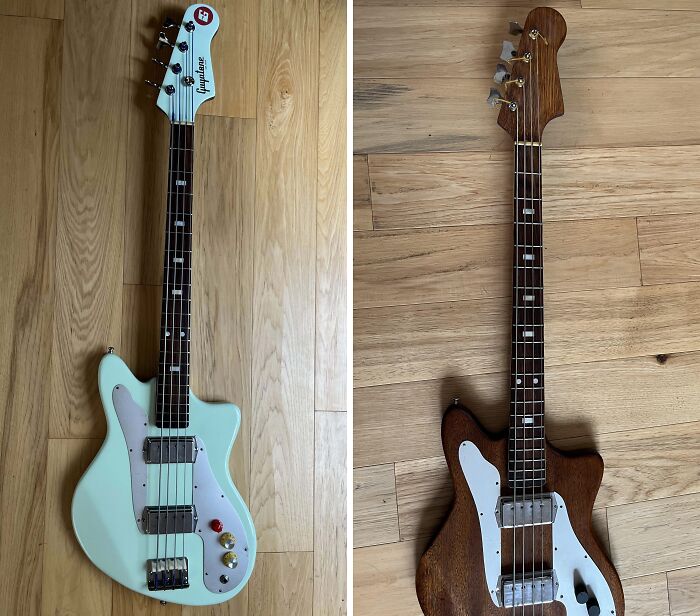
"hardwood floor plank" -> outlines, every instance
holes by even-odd
[[[360,547],[395,542],[399,540],[399,533],[394,465],[390,464],[353,469],[353,531],[354,547]]]
[[[493,74],[505,32],[504,26],[509,20],[525,23],[529,7],[459,7],[437,6],[425,2],[428,6],[358,7],[354,14],[354,78],[482,78]],[[700,15],[661,10],[637,12],[622,10],[589,11],[578,8],[559,8],[567,24],[567,36],[557,55],[557,62],[561,76],[582,78],[659,77],[700,77],[700,69],[692,60],[700,54],[700,41],[695,34],[700,26]],[[664,32],[663,36],[650,37],[645,43],[645,53],[639,54],[638,35],[639,31]]]
[[[74,491],[79,479],[98,451],[102,441],[98,439],[52,439],[48,441],[47,474],[46,481],[45,542],[43,549],[43,580],[41,588],[43,616],[54,616],[58,614],[98,614],[108,616],[114,613],[112,609],[112,586],[118,586],[92,564],[79,546],[73,530],[71,518],[71,504]],[[7,614],[39,613],[18,605],[15,609]],[[30,582],[34,577],[25,576]]]
[[[356,154],[385,152],[389,153],[477,151],[511,151],[512,143],[505,132],[496,124],[497,114],[483,102],[492,84],[490,79],[458,79],[436,78],[410,79],[375,79],[357,78],[355,82],[354,103],[354,146]],[[674,107],[667,105],[669,82],[662,78],[644,78],[616,80],[604,78],[579,79],[564,75],[561,81],[567,114],[547,126],[544,136],[545,148],[616,147],[675,145],[691,145],[700,143],[700,117],[690,116],[682,123],[678,122]],[[700,78],[673,81],[674,94],[679,100],[694,100],[700,96]]]
[[[670,602],[670,616],[693,616],[698,613],[700,606],[700,567],[691,567],[674,571],[668,572],[668,590]]]
[[[159,358],[160,338],[159,329],[160,325],[162,290],[160,286],[150,285],[124,285],[122,304],[123,309],[122,318],[123,322],[120,350],[120,355],[137,378],[144,382],[157,376]]]
[[[415,589],[415,577],[418,560],[426,546],[424,541],[411,541],[355,549],[353,554],[354,562],[354,613],[358,616],[422,616]]]
[[[63,19],[64,13],[64,0],[0,0],[0,16],[18,16],[27,17],[46,18],[59,20]]]
[[[700,394],[700,383],[696,377],[700,364],[700,352],[661,357],[662,364],[652,356],[570,365],[552,366],[547,372],[547,433],[549,438],[556,440],[586,435],[595,435],[660,426],[673,422],[700,422],[700,409],[696,402]],[[354,393],[354,465],[368,466],[442,455],[440,428],[443,412],[456,396],[474,412],[486,429],[496,432],[506,428],[508,417],[508,376],[504,373],[395,384],[356,389]],[[673,400],[673,416],[668,415],[669,400]]]
[[[641,576],[700,564],[700,534],[696,533],[700,520],[700,493],[671,498],[617,506],[608,508],[608,518],[612,555],[618,572],[622,578]]]
[[[510,342],[504,335],[510,328],[511,298],[500,298],[355,310],[354,333],[355,383],[357,387],[503,371],[507,369],[510,356]],[[549,366],[664,353],[675,353],[700,349],[700,318],[691,309],[700,299],[700,283],[677,284],[546,295],[547,332],[546,359]]]
[[[128,97],[128,70],[129,40],[119,28],[95,27],[105,23],[129,23],[131,14],[130,4],[114,0],[108,2],[67,0],[65,8],[64,45],[61,94],[59,207],[57,221],[56,298],[52,369],[51,436],[101,436],[106,429],[97,387],[97,366],[107,347],[117,345],[121,337],[124,217],[126,176],[126,141],[130,103]],[[113,67],[109,87],[97,87],[90,75],[99,73],[106,64]]]
[[[513,224],[501,224],[419,230],[357,233],[354,239],[355,262],[353,296],[355,308],[413,304],[493,297],[509,297],[512,293],[511,269],[513,248]],[[597,221],[555,222],[548,225],[545,240],[545,288],[551,291],[567,291],[635,286],[641,284],[636,224],[634,219],[602,219]]]
[[[50,381],[52,332],[55,291],[54,271],[57,198],[57,167],[61,32],[61,22],[2,16],[0,20],[4,35],[0,41],[0,54],[7,65],[18,69],[19,88],[8,90],[0,99],[2,134],[0,190],[4,200],[0,209],[0,225],[6,236],[0,247],[2,263],[0,306],[4,318],[0,332],[0,532],[0,570],[6,590],[0,596],[0,614],[40,613],[42,606],[42,569],[46,497],[47,445],[50,401],[53,394]]]
[[[625,612],[637,616],[669,616],[669,605],[666,575],[662,573],[627,579],[623,581],[623,589],[625,597]]]
[[[700,481],[696,470],[700,462],[700,421],[692,424],[681,424],[571,439],[553,440],[555,446],[572,451],[595,448],[603,457],[606,469],[595,505],[597,509],[618,505],[692,494],[700,491]],[[433,536],[448,513],[453,496],[453,488],[443,456],[396,463],[396,490],[402,541]],[[600,528],[605,530],[605,519],[600,519]],[[380,525],[376,522],[376,533]]]
[[[307,616],[312,614],[313,596],[313,555],[309,552],[282,552],[278,553],[260,553],[249,584],[250,606],[249,613],[258,616],[276,616],[283,614],[290,616]]]
[[[344,616],[347,612],[346,598],[347,594],[347,462],[346,458],[347,442],[347,418],[345,413],[318,411],[315,416],[315,461],[314,554],[313,616]]]
[[[316,234],[316,315],[315,410],[344,411],[347,405],[347,376],[348,372],[346,344],[347,334],[346,241],[347,237],[346,124],[346,54],[345,47],[346,25],[346,2],[342,0],[320,0],[320,39],[318,169],[318,192]]]
[[[357,6],[390,6],[394,7],[405,6],[433,6],[437,7],[448,6],[466,6],[475,7],[479,6],[502,7],[506,4],[503,0],[358,0],[353,3]],[[571,6],[580,7],[581,0],[508,0],[507,4],[513,7],[520,6],[534,8],[541,6],[550,6],[554,7]]]
[[[370,193],[370,183],[367,156],[353,156],[353,231],[369,230],[373,229],[372,208]]]
[[[253,403],[251,503],[261,551],[310,550],[313,546],[314,326],[318,95],[318,5],[316,0],[306,0],[292,5],[266,0],[260,5],[260,30],[267,33],[259,48],[259,90],[257,132],[256,199],[254,254],[255,260],[253,338],[256,342],[253,352]]]
[[[700,280],[700,242],[695,232],[700,228],[700,215],[682,215],[638,218],[640,257],[644,284],[660,284]]]
[[[665,215],[700,212],[700,179],[694,169],[700,165],[700,146],[662,146],[656,147],[596,148],[569,150],[543,149],[543,166],[548,170],[543,177],[543,192],[545,199],[543,214],[545,221]],[[512,152],[457,152],[404,155],[381,154],[368,156],[372,179],[372,199],[375,228],[380,229],[512,223]]]
[[[164,605],[159,602],[147,596],[136,593],[117,583],[113,583],[112,594],[112,616],[181,616],[186,608],[180,605],[168,603]],[[200,613],[206,609],[208,614],[214,614],[204,607]]]
[[[622,9],[648,9],[671,10],[696,11],[700,9],[694,0],[670,0],[666,3],[659,0],[580,0],[583,8]]]

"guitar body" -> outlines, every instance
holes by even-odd
[[[168,437],[168,428],[162,431],[154,423],[155,379],[145,383],[138,380],[118,356],[108,353],[102,359],[99,370],[99,388],[107,422],[107,435],[99,452],[79,482],[72,503],[72,520],[76,535],[83,549],[93,563],[110,577],[132,590],[159,600],[188,605],[207,605],[226,601],[239,592],[252,573],[256,552],[256,535],[250,514],[231,479],[228,468],[229,455],[240,424],[240,410],[232,404],[203,402],[190,393],[189,428],[170,431],[172,439],[195,436],[198,449],[195,464],[145,464],[143,450],[129,451],[128,434],[136,437],[143,447],[143,437]],[[144,532],[134,505],[134,493],[142,484],[139,474],[145,472],[146,488],[140,493],[146,505],[158,505],[161,490],[160,504],[175,505],[194,500],[198,517],[194,533],[148,534]],[[171,559],[184,554],[189,562],[189,587],[154,591],[147,589],[146,564],[159,550],[161,556]],[[212,518],[221,519],[225,530],[235,534],[238,562],[235,569],[228,568],[220,559],[226,551],[219,541],[220,535],[209,526]],[[115,392],[126,392],[134,403],[122,404],[127,398],[115,397]],[[220,575],[228,575],[231,579],[226,585],[219,582]],[[212,580],[210,588],[205,585],[205,577]],[[166,536],[169,542],[168,550],[164,552]],[[128,412],[119,410],[121,404]]]
[[[437,536],[420,561],[416,581],[418,597],[425,616],[493,616],[511,614],[514,608],[498,607],[493,601],[486,578],[481,515],[494,516],[495,502],[489,511],[479,512],[460,458],[460,449],[469,447],[463,443],[471,443],[483,458],[483,468],[472,464],[472,482],[479,482],[487,474],[482,471],[490,465],[500,478],[500,485],[491,494],[507,492],[508,441],[506,437],[495,438],[485,433],[471,413],[463,407],[455,405],[449,408],[443,419],[442,438],[445,455],[454,486],[455,496],[450,514]],[[552,551],[552,532],[545,539],[545,550],[552,554],[559,585],[557,600],[542,605],[517,607],[515,614],[529,616],[587,616],[587,607],[575,601],[574,580],[577,575],[582,575],[586,584],[594,589],[600,604],[601,614],[610,614],[612,608],[617,616],[624,616],[623,592],[616,571],[595,537],[591,524],[592,509],[603,476],[603,461],[597,453],[565,454],[546,444],[547,481],[542,491],[555,493],[560,497],[578,545],[569,544],[566,549],[569,557],[577,550],[581,552],[579,562],[567,567],[566,561],[559,568],[556,560],[561,548]],[[500,572],[506,574],[513,569],[512,529],[498,529],[503,538],[500,553]],[[554,523],[565,522],[560,508]],[[606,610],[608,598],[607,588],[614,607]]]

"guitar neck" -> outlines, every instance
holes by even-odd
[[[515,489],[541,486],[545,483],[544,384],[543,252],[541,170],[541,144],[517,142],[514,146],[514,219],[512,339],[510,422],[509,443],[509,485]]]
[[[160,353],[156,407],[156,425],[163,428],[186,428],[189,424],[190,334],[191,299],[192,225],[194,125],[190,123],[175,123],[171,123],[167,202],[165,222],[165,235],[161,325],[160,330]]]

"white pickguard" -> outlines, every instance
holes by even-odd
[[[576,601],[574,580],[578,576],[583,580],[590,594],[596,597],[602,614],[614,616],[616,612],[612,593],[601,571],[589,556],[577,538],[571,524],[565,502],[559,494],[551,493],[558,508],[552,527],[553,544],[556,549],[553,554],[553,566],[559,585],[557,600],[565,605],[568,616],[587,616],[587,606]],[[490,596],[496,606],[500,606],[498,595],[498,586],[501,573],[501,533],[496,514],[501,490],[500,475],[496,467],[486,460],[473,442],[463,441],[459,453],[460,464],[478,512],[481,530],[484,568]]]

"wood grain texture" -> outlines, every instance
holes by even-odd
[[[122,311],[122,333],[119,354],[137,378],[146,381],[155,377],[158,368],[160,339],[159,332],[162,294],[160,285],[123,285]]]
[[[679,423],[700,421],[700,411],[696,402],[700,394],[700,383],[694,378],[700,366],[700,353],[688,353],[661,358],[662,364],[654,356],[551,367],[547,375],[548,436],[554,440]],[[367,466],[441,455],[439,428],[444,410],[454,398],[459,398],[473,409],[481,423],[490,431],[499,431],[507,426],[508,376],[504,373],[404,383],[356,389],[354,393],[354,465]],[[405,427],[399,433],[391,429],[397,424]],[[673,405],[673,417],[668,416],[669,400]],[[588,386],[592,382],[598,385],[594,388]],[[636,383],[630,390],[628,382]]]
[[[64,0],[0,0],[0,15],[9,16],[18,16],[55,19],[59,20],[63,19],[64,13]]]
[[[393,463],[363,468],[355,468],[353,475],[353,533],[354,547],[360,547],[395,542],[400,539],[399,534],[395,473]]]
[[[500,8],[505,4],[504,0],[359,0],[353,4],[360,6],[390,6],[394,7],[413,6],[428,6],[441,7],[445,6],[494,7]],[[538,6],[551,6],[555,7],[570,6],[579,7],[581,0],[508,0],[507,5],[514,7],[525,7],[534,8]]]
[[[281,614],[292,616],[307,616],[313,612],[313,555],[309,552],[282,552],[280,553],[259,553],[255,568],[249,584],[249,592],[250,600],[249,613],[258,616],[277,616]]]
[[[511,299],[501,298],[409,306],[398,306],[357,310],[355,314],[355,386],[364,386],[505,371],[509,342],[503,334],[509,328]],[[700,284],[679,284],[546,295],[547,336],[546,355],[548,366],[665,353],[676,353],[700,348],[700,335],[692,307],[700,298]]]
[[[543,216],[545,221],[599,218],[649,216],[699,212],[700,180],[694,170],[700,163],[700,147],[696,146],[597,148],[570,150],[552,150],[545,147],[543,154],[543,191],[544,199]],[[380,229],[510,223],[512,218],[512,197],[511,176],[513,165],[513,152],[459,152],[403,155],[379,154],[368,157],[372,178],[372,198],[375,228]]]
[[[668,580],[668,589],[670,605],[670,616],[691,616],[697,613],[698,605],[700,605],[700,567],[691,567],[689,568],[672,571],[667,574]]]
[[[78,481],[102,444],[99,439],[49,439],[48,445],[46,495],[44,560],[42,590],[43,599],[41,613],[45,616],[53,616],[57,614],[112,614],[112,586],[118,586],[91,564],[76,541],[72,525],[70,510],[73,492]],[[25,607],[12,613],[35,613]],[[68,570],[72,575],[66,576]]]
[[[608,509],[608,520],[612,555],[621,577],[626,578],[661,572],[700,564],[700,536],[696,531],[699,523],[700,509],[700,494],[696,493],[688,495],[617,506]]]
[[[373,229],[371,197],[370,194],[370,182],[367,156],[353,156],[353,227],[354,231],[369,230]]]
[[[381,6],[367,7],[359,6],[355,12],[355,40],[354,77],[359,78],[478,78],[492,75],[500,52],[508,21],[517,21],[523,25],[529,9],[510,6],[481,8],[438,6],[424,1],[425,6],[391,7]],[[558,55],[560,74],[580,78],[663,77],[700,77],[700,68],[692,61],[700,52],[700,42],[694,34],[700,25],[700,15],[669,11],[658,2],[658,11],[631,12],[627,10],[590,11],[577,8],[558,8],[566,21],[568,33]],[[644,53],[639,53],[639,31],[664,31],[645,42]]]
[[[646,217],[638,219],[640,257],[644,284],[662,284],[670,282],[679,282],[699,280],[700,244],[694,230],[700,229],[700,215],[671,215],[659,217]]]
[[[355,79],[355,130],[354,149],[356,153],[378,153],[437,152],[511,150],[513,144],[495,123],[496,115],[484,102],[492,83],[489,79],[451,79],[445,78],[393,79]],[[674,108],[667,104],[669,83],[663,78],[640,78],[632,80],[615,80],[604,78],[580,79],[562,76],[563,97],[566,103],[566,114],[549,125],[544,135],[545,148],[657,146],[662,145],[690,145],[700,143],[700,119],[690,115],[685,123],[679,123]],[[700,78],[673,81],[675,95],[680,99],[691,100],[700,96]]]
[[[259,92],[257,125],[255,231],[254,260],[253,338],[256,342],[253,355],[253,398],[251,512],[256,522],[260,551],[310,550],[313,546],[314,333],[315,273],[317,157],[318,135],[318,4],[313,0],[291,4],[267,0],[260,5],[260,28],[267,33],[259,48]]]
[[[661,2],[658,0],[581,0],[581,5],[585,8],[592,8],[615,9],[621,8],[628,9],[648,9],[671,10],[698,11],[698,4],[692,0],[671,0],[668,2]]]
[[[354,239],[355,252],[353,301],[356,308],[440,302],[491,297],[509,297],[512,292],[511,272],[513,228],[512,224],[440,228],[421,230],[356,233]],[[547,226],[545,240],[545,288],[551,291],[568,291],[635,286],[640,284],[639,254],[635,219],[600,219],[574,222],[556,222]]]
[[[314,540],[313,616],[344,616],[347,612],[346,596],[347,592],[347,480],[347,418],[345,413],[318,411],[315,416],[315,441]]]
[[[319,410],[347,410],[347,318],[347,259],[346,252],[348,203],[346,173],[347,163],[346,126],[347,122],[346,103],[346,4],[344,0],[319,0],[320,23],[319,48],[320,62],[319,77],[318,190],[316,234],[316,323],[315,408]]]
[[[637,616],[669,616],[669,601],[666,574],[655,574],[623,580],[623,589],[625,593],[626,607],[628,613]]]
[[[120,29],[95,30],[92,23],[129,23],[131,16],[130,4],[114,0],[109,2],[67,0],[65,8],[64,50],[62,67],[59,207],[57,220],[56,299],[52,370],[51,436],[99,436],[106,430],[97,389],[97,363],[108,346],[116,346],[121,336],[122,262],[126,173],[125,153],[129,110],[128,97],[128,64],[129,42]],[[105,64],[113,66],[109,89],[97,77]]]
[[[0,187],[4,198],[0,213],[0,225],[6,233],[0,252],[4,264],[0,275],[3,291],[0,295],[0,308],[4,317],[0,333],[0,474],[0,568],[8,589],[0,597],[0,613],[14,614],[26,610],[35,614],[40,612],[43,553],[44,510],[46,506],[47,441],[52,390],[50,381],[52,332],[55,289],[54,273],[59,111],[61,24],[55,21],[0,17],[0,26],[6,31],[0,43],[0,54],[9,65],[19,68],[21,95],[9,92],[0,99],[1,132],[2,136]],[[35,573],[27,577],[24,567]],[[19,554],[23,567],[17,567]]]

